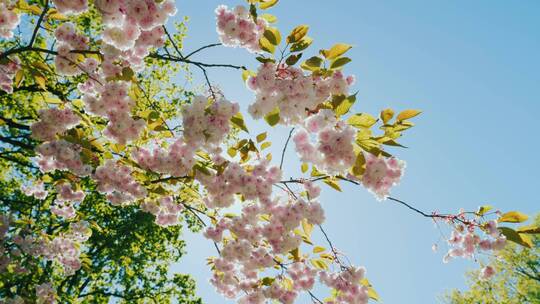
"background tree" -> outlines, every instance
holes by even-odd
[[[510,304],[527,303],[540,303],[540,239],[536,234],[532,239],[534,245],[533,249],[529,250],[510,244],[496,256],[492,256],[485,262],[494,268],[496,274],[489,280],[482,279],[481,271],[477,270],[470,271],[466,275],[469,289],[464,291],[454,290],[448,292],[442,299],[445,303],[454,304],[489,303],[506,303]],[[538,214],[535,220],[537,226],[540,222],[540,217]]]

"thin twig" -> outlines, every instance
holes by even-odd
[[[205,49],[214,47],[223,45],[220,43],[215,43],[207,45],[206,45],[199,48],[193,51],[184,57],[184,59],[188,59],[191,56]]]
[[[295,129],[294,126],[290,131],[289,133],[283,149],[282,151],[280,163],[279,169],[280,168],[281,170],[283,165],[285,153],[289,142],[293,133]]]
[[[44,8],[39,17],[37,21],[30,40],[28,44],[28,47],[32,47],[37,37],[38,32],[40,28],[40,25],[44,18],[49,8],[49,0],[46,0]]]

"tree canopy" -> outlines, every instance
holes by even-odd
[[[405,173],[405,162],[394,155],[421,110],[385,108],[376,115],[354,111],[354,76],[346,72],[351,44],[339,43],[314,51],[308,25],[301,24],[282,33],[271,10],[278,0],[252,0],[232,8],[222,5],[215,9],[218,43],[201,46],[184,46],[185,20],[173,23],[177,5],[171,0],[0,0],[0,258],[0,301],[11,303],[108,303],[113,300],[125,303],[201,303],[190,275],[171,273],[169,266],[181,258],[186,247],[181,235],[184,229],[202,233],[217,249],[206,258],[213,274],[209,281],[222,294],[241,303],[294,303],[303,292],[315,303],[366,303],[380,298],[367,278],[365,268],[355,265],[337,249],[324,229],[325,212],[320,200],[321,184],[328,185],[328,191],[341,191],[341,182],[368,189],[378,200],[389,200],[452,230],[444,262],[456,257],[473,258],[482,254],[499,254],[509,241],[528,248],[533,247],[531,235],[539,232],[538,226],[510,226],[528,221],[528,216],[518,211],[501,212],[486,204],[477,210],[449,213],[425,212],[389,194]],[[255,97],[243,114],[238,103],[231,101],[216,87],[206,71],[217,68],[233,70]],[[257,68],[195,59],[214,47],[237,47],[259,60]],[[281,155],[273,156],[267,149],[272,144],[267,132],[251,134],[243,115],[265,122],[267,128],[282,128],[289,131]],[[283,178],[283,161],[290,144],[298,154],[297,177]],[[177,81],[191,82],[194,71],[202,73],[205,88],[189,90]],[[482,277],[488,280],[498,270],[484,266]],[[326,297],[314,293],[315,285],[328,289]],[[312,234],[319,233],[327,243],[315,244]]]

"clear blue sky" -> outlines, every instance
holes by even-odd
[[[540,159],[536,154],[539,148],[538,126],[540,111],[540,2],[534,1],[341,1],[282,0],[271,12],[279,17],[278,25],[283,33],[300,24],[309,24],[311,36],[315,38],[313,50],[330,46],[335,42],[346,42],[356,46],[348,53],[352,59],[345,72],[357,75],[358,100],[353,111],[377,113],[382,108],[391,107],[396,109],[417,108],[424,111],[416,126],[401,140],[409,149],[391,151],[407,162],[407,171],[402,183],[393,190],[393,196],[403,199],[426,211],[457,212],[459,208],[476,209],[479,205],[489,203],[503,210],[520,210],[532,214],[539,211],[538,197],[533,193],[540,185]],[[325,187],[321,200],[327,212],[326,229],[336,246],[346,252],[354,263],[367,266],[369,277],[385,303],[437,303],[436,297],[446,289],[464,287],[463,272],[476,264],[457,259],[448,264],[441,263],[443,252],[432,253],[431,246],[440,236],[431,222],[389,201],[379,203],[364,189],[345,185],[343,194]],[[234,6],[242,1],[178,1],[179,16],[190,15],[187,51],[217,41],[213,12],[218,3]],[[208,283],[210,273],[205,264],[205,257],[216,254],[211,244],[198,235],[186,234],[188,255],[173,270],[192,274],[198,282],[198,293],[206,303],[226,303]],[[239,72],[228,70],[210,70],[211,80],[222,87],[228,98],[239,102],[244,111],[254,96],[243,86]],[[257,64],[245,50],[216,48],[202,54],[197,58],[209,62],[242,63],[255,70]],[[299,165],[291,148],[286,159],[287,175],[297,174]],[[279,127],[271,136],[276,152],[282,147],[287,130]],[[257,134],[262,124],[249,121],[252,134]]]

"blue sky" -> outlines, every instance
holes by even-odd
[[[316,38],[312,51],[331,46],[334,42],[346,42],[355,46],[348,54],[353,59],[344,72],[356,75],[358,95],[353,111],[375,113],[386,107],[402,110],[408,108],[422,109],[424,113],[416,120],[417,126],[407,133],[401,141],[410,148],[390,151],[407,162],[406,176],[392,194],[425,211],[456,212],[462,207],[470,211],[487,202],[504,211],[519,210],[532,214],[539,211],[538,199],[533,193],[540,185],[540,160],[535,154],[540,146],[537,132],[540,110],[540,1],[339,1],[283,0],[271,13],[279,17],[278,26],[284,34],[298,24],[310,24],[310,36]],[[448,264],[442,264],[443,249],[435,254],[430,247],[440,236],[433,223],[389,201],[378,202],[362,188],[343,185],[343,194],[324,187],[321,201],[327,213],[325,228],[336,246],[346,253],[355,264],[367,266],[369,278],[385,303],[435,303],[437,296],[448,288],[464,288],[464,271],[477,265],[463,260],[455,260]],[[189,51],[217,41],[213,12],[214,8],[221,3],[234,6],[242,1],[177,1],[180,16],[191,16],[185,49]],[[207,282],[210,274],[204,257],[216,255],[212,245],[200,236],[187,233],[188,253],[173,270],[192,274],[198,282],[198,293],[206,303],[226,303]],[[237,70],[209,70],[211,80],[219,85],[229,99],[239,102],[244,112],[254,96],[245,88]],[[209,62],[245,64],[254,70],[258,64],[245,50],[216,48],[200,54],[197,58]],[[294,151],[290,149],[285,161],[286,177],[297,175],[299,166]],[[271,133],[274,155],[282,148],[288,129],[278,128]],[[248,121],[251,133],[256,134],[265,127],[259,122]],[[201,79],[194,70],[196,81]]]

